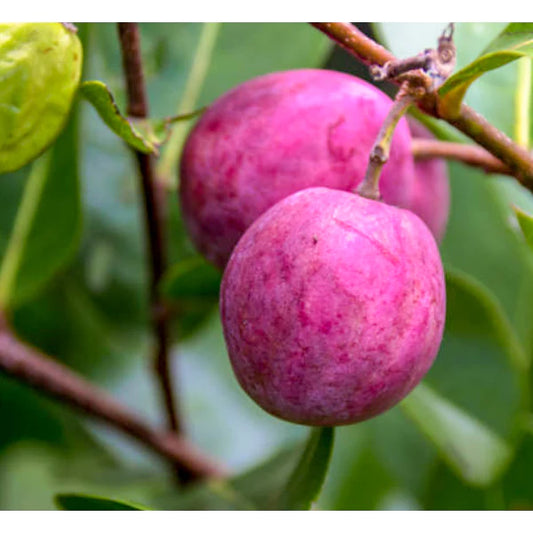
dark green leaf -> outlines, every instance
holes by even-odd
[[[522,236],[510,222],[514,218],[506,192],[505,184],[499,180],[488,180],[484,174],[476,170],[457,163],[449,164],[450,179],[452,191],[450,218],[446,235],[441,245],[441,252],[444,264],[461,271],[478,280],[495,296],[519,337],[520,342],[527,348],[529,346],[530,328],[533,318],[533,305],[527,309],[519,309],[522,299],[531,301],[533,295],[525,286],[532,277],[533,273],[530,251]],[[463,320],[472,321],[472,315],[468,315],[459,308],[456,312]],[[524,195],[524,190],[516,193]],[[481,320],[479,328],[483,327]]]
[[[533,510],[533,492],[531,489],[531,478],[530,473],[533,468],[533,435],[529,431],[520,444],[513,459],[512,463],[502,479],[503,496],[506,508],[512,510]]]
[[[41,158],[34,163],[31,174],[28,178],[0,270],[0,302],[3,307],[13,307],[30,297],[42,287],[73,256],[79,243],[81,228],[81,211],[78,172],[77,120],[75,110],[69,123],[51,149]]]
[[[221,272],[210,264],[200,256],[194,256],[173,265],[164,276],[161,283],[163,293],[168,297],[178,301],[190,299],[206,299],[214,302],[218,301],[219,289],[222,276]]]
[[[61,510],[74,511],[130,511],[149,510],[149,508],[136,504],[119,500],[98,496],[79,494],[56,494],[55,499],[57,508]]]
[[[195,255],[174,264],[166,273],[161,282],[162,293],[172,302],[177,304],[179,311],[176,327],[179,335],[182,339],[195,332],[216,309],[218,302],[219,289],[222,275],[220,271],[215,268],[199,255]]]
[[[498,301],[484,285],[460,271],[447,269],[446,276],[447,306],[445,333],[439,354],[426,378],[426,382],[447,399],[464,409],[500,435],[507,438],[512,436],[525,406],[527,391],[525,387],[524,374],[529,364],[529,358]]]
[[[279,505],[280,509],[297,510],[307,510],[318,496],[326,475],[332,451],[334,436],[334,428],[313,428],[304,451],[281,496]]]
[[[504,441],[477,420],[459,408],[438,395],[428,387],[421,384],[402,402],[401,406],[406,414],[435,445],[446,462],[464,479],[473,485],[485,486],[493,482],[507,464],[511,456],[511,451]]]
[[[459,511],[466,510],[477,511],[486,510],[487,506],[487,497],[492,488],[483,488],[466,484],[442,461],[436,465],[431,474],[426,493],[422,502],[425,509],[436,510],[450,510]]]
[[[469,86],[478,78],[486,72],[493,70],[522,57],[533,56],[533,23],[511,23],[500,34],[484,51],[477,59],[454,74],[440,87],[439,94],[444,100],[444,106],[452,106],[458,109],[463,98]]]
[[[330,465],[324,486],[318,501],[318,507],[322,509],[339,510],[373,510],[380,509],[383,501],[387,494],[396,487],[394,476],[383,457],[378,451],[372,432],[372,428],[378,420],[374,419],[360,424],[336,428],[335,443]],[[395,433],[395,439],[391,447],[397,442]]]
[[[420,385],[402,402],[401,407],[436,447],[444,461],[467,483],[479,486],[489,485],[502,473],[512,454],[514,433],[520,421],[525,398],[522,376],[528,365],[528,359],[500,304],[483,285],[462,273],[448,271],[446,276],[447,288],[447,316],[445,336],[437,359],[426,379],[426,384],[432,384],[432,390],[426,385]]]

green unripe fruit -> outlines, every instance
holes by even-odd
[[[44,151],[58,135],[66,122],[81,75],[82,57],[82,47],[74,29],[60,23],[14,23],[0,25],[0,173],[13,171],[25,165]]]

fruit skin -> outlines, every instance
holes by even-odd
[[[415,161],[415,183],[413,203],[410,209],[420,217],[429,227],[438,243],[443,239],[447,225],[450,207],[450,187],[447,166],[444,160],[437,158],[421,160]],[[434,135],[424,126],[415,120],[410,120],[409,125],[413,138],[434,139]]]
[[[250,80],[228,92],[212,104],[199,121],[188,138],[181,160],[180,198],[186,227],[195,245],[211,262],[220,267],[225,265],[235,245],[248,226],[261,214],[281,199],[297,191],[311,187],[320,186],[349,191],[361,182],[366,170],[370,150],[382,123],[392,103],[388,96],[364,81],[344,73],[314,69],[300,69],[273,73]],[[407,207],[411,205],[414,185],[414,164],[410,151],[411,138],[406,120],[402,119],[395,132],[389,162],[384,167],[381,182],[381,192],[386,203]]]
[[[81,43],[75,33],[60,23],[13,23],[0,25],[0,174],[16,170],[41,154],[54,140],[64,126],[81,76],[82,56]]]
[[[225,340],[236,377],[248,395],[270,414],[295,423],[324,426],[350,424],[370,418],[395,405],[419,382],[429,369],[440,346],[445,318],[445,288],[443,270],[437,246],[427,226],[411,212],[349,193],[323,188],[312,188],[291,195],[274,206],[253,223],[238,243],[225,270],[221,287],[220,307]]]

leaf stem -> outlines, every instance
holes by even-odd
[[[21,381],[69,406],[88,414],[135,439],[167,460],[173,465],[177,465],[190,479],[198,479],[210,477],[219,477],[225,475],[224,470],[212,460],[205,456],[183,437],[169,432],[157,432],[102,390],[88,382],[70,369],[16,338],[8,329],[5,320],[0,315],[0,371]]]
[[[221,23],[203,23],[202,30],[182,97],[176,111],[176,115],[182,115],[191,111],[195,106],[207,74],[210,65],[215,44],[221,27]],[[160,160],[157,166],[157,177],[168,187],[176,184],[175,175],[176,166],[189,125],[184,121],[175,125],[171,135],[166,144]]]
[[[150,289],[151,321],[156,344],[154,360],[156,375],[158,379],[164,402],[168,428],[173,432],[182,433],[182,428],[175,398],[170,369],[170,341],[169,328],[164,303],[159,293],[158,285],[166,269],[166,257],[163,232],[164,220],[164,199],[157,188],[154,170],[154,161],[151,155],[135,151],[142,190],[151,272]],[[128,115],[138,118],[148,118],[148,104],[146,96],[141,57],[139,29],[137,23],[118,23],[118,30],[128,95]]]
[[[464,104],[460,108],[457,114],[447,115],[445,110],[438,108],[439,98],[436,92],[432,92],[417,100],[418,106],[427,114],[446,121],[468,136],[507,165],[516,178],[531,189],[533,185],[533,158],[527,150],[512,141],[480,115]],[[314,26],[366,64],[384,65],[385,63],[396,59],[390,52],[365,35],[353,25],[349,23],[313,23]],[[416,71],[411,74],[413,78],[417,76]]]

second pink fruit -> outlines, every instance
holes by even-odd
[[[244,232],[262,213],[282,199],[299,190],[319,186],[348,191],[356,187],[364,176],[371,147],[392,103],[386,95],[368,83],[344,73],[323,70],[304,69],[273,73],[247,81],[222,96],[203,115],[187,140],[181,163],[180,197],[185,224],[195,245],[212,263],[224,268],[235,245]],[[389,161],[384,167],[380,183],[381,194],[386,203],[408,208],[412,205],[414,192],[414,165],[410,150],[411,138],[406,120],[402,119],[395,131]]]
[[[415,164],[415,184],[413,202],[410,209],[425,222],[438,242],[443,239],[446,229],[449,215],[450,203],[450,188],[446,162],[437,158],[417,160]],[[418,122],[411,120],[409,125],[413,138],[434,139],[434,137],[428,129]]]

